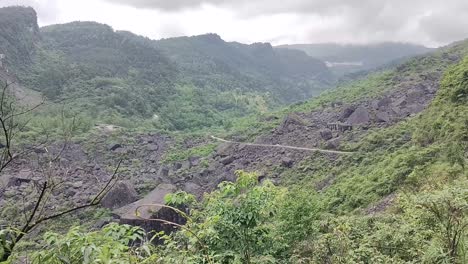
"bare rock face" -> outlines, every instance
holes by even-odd
[[[347,120],[347,123],[351,125],[357,125],[366,124],[370,122],[370,116],[369,112],[366,108],[362,107],[358,107],[349,117]]]
[[[133,186],[127,182],[118,182],[105,197],[101,200],[101,205],[106,208],[113,209],[121,207],[131,203],[135,201],[139,198],[137,193]]]

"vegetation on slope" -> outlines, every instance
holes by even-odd
[[[437,96],[428,108],[420,114],[394,126],[371,133],[353,147],[359,154],[344,157],[331,164],[321,154],[317,154],[293,169],[284,171],[282,176],[287,179],[285,187],[277,187],[266,181],[259,185],[256,174],[240,172],[236,183],[222,183],[217,190],[205,197],[201,203],[194,203],[194,199],[186,195],[175,195],[176,199],[167,198],[168,204],[177,205],[189,203],[192,209],[186,225],[177,232],[170,235],[157,234],[157,238],[164,240],[164,244],[147,247],[146,255],[136,255],[134,249],[122,247],[120,254],[140,257],[140,261],[155,259],[162,263],[409,263],[463,263],[467,261],[468,193],[466,162],[468,150],[468,58],[447,70],[441,83]],[[60,259],[61,254],[86,248],[81,244],[73,244],[64,252],[53,244],[44,246],[44,250],[36,255],[52,254],[51,263]],[[57,245],[62,245],[74,240],[73,232],[60,240]],[[318,188],[318,184],[332,177],[330,186]],[[90,252],[100,252],[107,244],[93,246]],[[92,254],[88,254],[94,262],[99,260]],[[97,235],[82,233],[84,237]]]
[[[308,56],[302,51],[272,49],[270,44],[259,43],[250,45],[224,42],[219,36],[212,34],[155,41],[123,31],[115,31],[109,26],[92,22],[75,22],[38,28],[34,10],[18,7],[0,9],[5,14],[0,21],[0,52],[6,55],[8,68],[19,77],[20,83],[28,88],[41,92],[49,101],[41,114],[34,119],[44,116],[55,117],[57,104],[64,104],[80,113],[88,123],[108,123],[128,127],[142,127],[164,130],[194,130],[209,127],[226,125],[226,120],[252,114],[258,114],[287,103],[307,99],[330,87],[334,79],[324,63]]]

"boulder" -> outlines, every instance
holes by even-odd
[[[340,141],[341,142],[340,138],[335,138],[333,139],[328,141],[326,147],[328,149],[338,149],[340,145]]]
[[[109,147],[110,152],[111,151],[114,151],[120,148],[122,148],[122,145],[117,143],[118,144],[114,144]]]
[[[415,89],[413,89],[407,92],[407,94],[406,99],[407,97],[407,102],[410,104],[412,104],[419,101],[420,99],[424,97],[425,94],[424,91]]]
[[[389,106],[392,102],[392,99],[388,97],[385,97],[378,101],[377,106],[379,108],[385,108]]]
[[[193,194],[199,196],[199,194],[202,188],[201,187],[201,186],[195,183],[191,182],[188,182],[184,184],[183,189],[185,192]]]
[[[233,146],[235,145],[228,143],[223,143],[218,146],[216,150],[217,155],[221,156],[222,157],[230,155],[228,154],[233,150]]]
[[[407,107],[407,112],[410,114],[416,114],[424,110],[425,107],[423,105],[416,103],[415,104],[409,105]]]
[[[307,124],[305,120],[304,120],[298,115],[294,113],[290,113],[292,114],[288,114],[283,120],[279,128],[279,131],[284,132],[291,132],[294,128],[294,126],[307,126]]]
[[[172,164],[172,168],[175,172],[176,171],[182,168],[182,163],[180,162],[176,162]]]
[[[158,172],[157,175],[159,177],[164,178],[168,177],[169,173],[169,168],[168,168],[165,166],[161,166],[161,167]]]
[[[190,162],[190,167],[198,166],[200,162],[200,158],[198,157],[192,156],[188,158],[189,164]]]
[[[351,106],[347,106],[345,107],[344,107],[340,115],[340,116],[339,120],[343,121],[345,120],[352,115],[355,110],[355,107]]]
[[[111,189],[101,201],[101,205],[106,208],[113,209],[121,207],[131,203],[135,201],[139,198],[137,193],[133,185],[128,182],[124,182],[120,181]]]
[[[366,124],[370,122],[370,115],[367,109],[363,107],[358,107],[349,117],[346,122],[347,123],[351,125],[357,125]]]
[[[320,136],[325,140],[329,140],[334,137],[333,136],[333,135],[331,130],[329,129],[324,129],[320,131]]]
[[[171,184],[160,184],[152,191],[144,197],[144,198],[114,210],[113,213],[120,218],[122,224],[123,223],[133,222],[130,220],[136,220],[145,221],[142,219],[149,219],[161,209],[161,206],[155,205],[153,204],[164,204],[164,198],[167,194],[172,193],[176,190],[176,186]],[[139,214],[137,217],[136,213],[137,208]]]
[[[220,161],[220,163],[224,164],[222,165],[227,165],[233,162],[236,159],[232,156],[227,156],[229,157],[222,158]]]
[[[392,103],[393,106],[399,107],[403,107],[407,105],[407,100],[406,96],[403,96],[399,98]]]
[[[32,180],[31,178],[21,177],[10,177],[8,181],[6,186],[9,187],[17,187],[22,185],[23,184],[31,182]]]
[[[157,151],[159,148],[159,146],[155,144],[148,144],[150,145],[146,145],[148,146],[146,147],[148,151]]]
[[[294,163],[293,159],[292,159],[288,157],[283,157],[281,160],[281,164],[283,167],[290,168],[292,167]]]
[[[386,123],[390,121],[390,117],[388,113],[386,112],[377,112],[376,117],[376,121],[379,122],[384,122]]]

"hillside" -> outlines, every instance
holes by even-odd
[[[128,32],[116,31],[109,26],[92,22],[75,22],[38,28],[34,9],[17,7],[0,9],[4,13],[9,13],[0,20],[0,36],[0,53],[6,54],[6,64],[12,73],[16,74],[21,84],[43,94],[51,104],[67,101],[67,106],[78,112],[90,123],[110,123],[133,128],[136,120],[141,127],[165,130],[191,130],[214,126],[223,126],[228,119],[245,115],[264,112],[285,104],[310,98],[331,87],[335,80],[323,62],[312,58],[299,51],[277,51],[269,44],[258,44],[248,45],[224,42],[219,36],[212,34],[155,41]],[[58,105],[44,109],[42,116],[56,117]]]
[[[96,248],[94,258],[108,247],[120,248],[109,258],[119,259],[131,256],[141,261],[159,260],[168,263],[194,262],[235,263],[236,259],[272,263],[377,263],[438,262],[461,263],[465,261],[467,208],[468,204],[466,163],[468,150],[468,115],[467,102],[468,42],[459,42],[357,81],[346,84],[309,101],[290,106],[279,112],[235,120],[230,130],[217,136],[231,141],[222,142],[206,133],[168,136],[157,133],[139,134],[116,130],[97,129],[84,140],[75,141],[63,154],[65,168],[80,167],[71,175],[68,168],[63,178],[73,175],[73,179],[57,189],[49,204],[54,206],[65,200],[84,201],[99,189],[111,172],[119,156],[125,156],[120,177],[122,181],[103,203],[108,212],[81,213],[46,227],[60,232],[72,223],[81,225],[81,229],[73,229],[67,236],[52,235],[46,249],[31,255],[38,261],[49,258],[54,260],[89,243]],[[170,237],[160,237],[167,243],[156,246],[145,244],[148,254],[139,253],[143,248],[128,248],[128,240],[131,234],[142,237],[142,230],[132,231],[125,226],[109,225],[102,230],[98,228],[110,221],[141,226],[148,231],[154,228],[168,231],[166,227],[135,217],[135,208],[148,203],[166,203],[182,209],[189,205],[192,210],[188,222],[158,207],[142,211],[142,217],[164,219],[186,225]],[[14,200],[39,170],[24,157],[8,173],[14,179],[3,201],[5,220],[15,215]],[[38,154],[45,159],[61,151],[58,145]],[[192,196],[182,192],[163,198],[166,194],[177,190],[185,191],[201,199],[203,193],[212,192],[197,203]],[[75,258],[80,261],[84,255],[76,252]],[[114,234],[129,233],[116,240]],[[317,152],[312,149],[333,150]]]
[[[78,22],[41,28],[38,32],[26,30],[35,16],[33,10],[18,8],[21,19],[10,27],[31,37],[29,52],[22,45],[13,46],[23,35],[10,30],[0,47],[15,54],[0,71],[0,79],[18,81],[0,96],[0,262],[37,264],[76,263],[198,263],[226,264],[369,263],[467,263],[468,257],[468,41],[460,41],[424,54],[394,62],[352,81],[343,81],[336,87],[330,86],[334,81],[324,64],[301,51],[274,48],[268,43],[244,44],[224,41],[216,34],[166,39],[156,41],[93,22]],[[46,103],[38,110],[24,104],[15,91],[29,91],[36,89],[28,98],[39,98],[39,92],[47,96]],[[317,96],[291,104],[287,104],[310,96],[326,86],[330,89]]]
[[[364,71],[380,67],[392,62],[431,51],[431,49],[420,45],[401,43],[387,42],[383,43],[361,45],[353,44],[336,44],[332,43],[316,44],[298,44],[277,46],[277,48],[294,49],[301,50],[305,52],[310,56],[326,62],[328,66],[333,72],[339,76],[355,72]]]

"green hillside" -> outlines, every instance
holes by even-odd
[[[61,238],[56,234],[49,234],[45,249],[34,253],[33,258],[38,263],[54,263],[64,255],[73,253],[73,261],[79,262],[86,258],[130,259],[134,262],[189,263],[463,263],[467,261],[468,192],[466,163],[468,156],[468,42],[460,42],[429,55],[413,59],[393,69],[347,85],[303,104],[292,106],[276,116],[325,111],[330,103],[345,102],[366,102],[387,93],[400,95],[406,91],[400,87],[438,86],[438,90],[429,106],[422,112],[388,126],[374,126],[345,133],[351,137],[342,148],[352,153],[345,155],[309,154],[292,167],[278,164],[272,167],[274,172],[280,174],[281,184],[275,186],[269,179],[259,182],[257,173],[237,172],[237,182],[222,182],[217,188],[198,202],[190,195],[180,191],[166,198],[166,204],[180,208],[191,206],[188,221],[177,233],[160,237],[165,243],[157,245],[147,243],[134,247],[128,247],[128,241],[145,237],[143,230],[111,224],[101,230],[90,233],[77,227]],[[77,252],[84,246],[94,247],[88,256]],[[257,130],[257,137],[267,136],[268,132]]]
[[[245,45],[238,43],[227,43],[215,34],[155,41],[127,32],[115,31],[109,26],[92,22],[75,22],[38,28],[34,10],[18,7],[0,9],[5,15],[0,22],[0,53],[6,54],[6,64],[12,73],[16,74],[22,85],[42,93],[51,104],[66,101],[68,106],[92,123],[110,123],[128,127],[137,120],[141,127],[171,130],[191,130],[214,126],[222,126],[227,119],[268,111],[279,106],[309,98],[330,87],[334,82],[334,78],[323,62],[312,58],[299,51],[277,51],[268,44]],[[57,111],[50,106],[41,116],[55,116]]]
[[[21,84],[47,96],[45,107],[29,112],[17,107],[14,94],[5,93],[6,103],[0,109],[0,187],[0,258],[6,264],[20,263],[47,264],[70,263],[145,263],[242,264],[435,263],[460,264],[468,262],[468,41],[461,41],[387,66],[334,87],[334,78],[323,62],[294,49],[277,49],[266,43],[244,44],[224,41],[216,34],[166,39],[155,41],[94,22],[79,22],[45,27],[31,35],[27,27],[36,15],[31,9],[0,9],[9,19],[0,17],[0,29],[7,37],[0,36],[0,46],[8,56],[7,67],[14,70]],[[403,54],[409,55],[421,52],[426,48],[388,44],[379,47],[374,63],[380,64]],[[48,130],[55,131],[40,137],[41,141],[35,142],[35,136]],[[396,53],[393,47],[408,47]],[[5,69],[0,69],[0,76],[6,76]],[[25,46],[13,44],[25,40]]]

